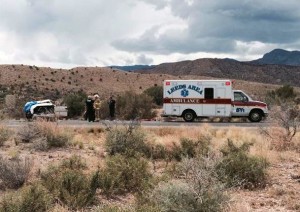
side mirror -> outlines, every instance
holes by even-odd
[[[244,96],[243,98],[243,102],[248,102],[248,98]]]

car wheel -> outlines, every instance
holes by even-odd
[[[28,111],[25,115],[27,119],[27,120],[31,120],[33,117],[34,116],[30,113]]]
[[[183,119],[187,122],[193,122],[196,117],[196,115],[194,111],[190,110],[186,111],[183,113]]]
[[[251,122],[260,122],[262,120],[263,116],[261,112],[256,110],[254,111],[252,111],[249,115],[249,117],[248,117]]]

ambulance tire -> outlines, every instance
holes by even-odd
[[[254,110],[250,112],[248,119],[252,122],[260,122],[262,120],[263,116],[262,112],[258,110]]]
[[[184,111],[182,116],[183,118],[186,122],[193,122],[196,117],[196,115],[194,111],[192,110],[188,110]]]

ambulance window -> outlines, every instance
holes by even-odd
[[[239,92],[234,92],[234,101],[242,102],[247,101],[248,101],[248,99],[243,93]]]
[[[204,92],[205,97],[203,98],[208,99],[214,99],[214,89],[212,88],[206,88],[205,87]]]

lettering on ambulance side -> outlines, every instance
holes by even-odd
[[[189,90],[192,90],[200,94],[201,96],[203,93],[203,89],[200,89],[202,88],[195,85],[179,84],[181,85],[177,85],[173,87],[172,87],[168,90],[167,91],[168,94],[172,94],[174,92],[178,90],[181,90],[180,95],[181,93],[181,96],[185,97],[189,96]]]

